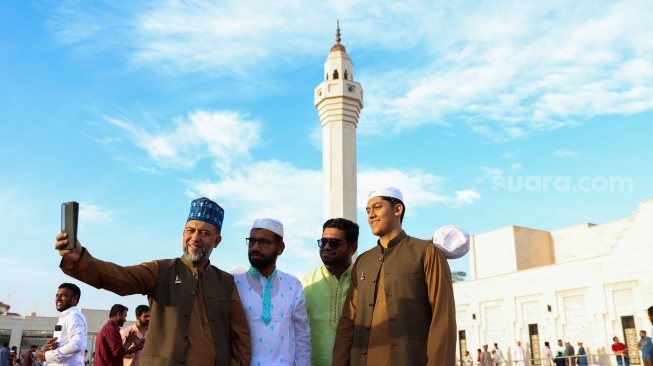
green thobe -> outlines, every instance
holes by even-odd
[[[330,366],[332,361],[332,355],[336,331],[350,283],[352,265],[343,273],[339,279],[329,272],[324,265],[304,275],[300,280],[306,300],[306,307],[311,334],[312,366]]]

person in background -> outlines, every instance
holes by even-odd
[[[2,348],[0,348],[0,366],[9,366],[9,357],[10,351],[8,342],[4,342],[2,345]]]
[[[613,342],[612,349],[616,357],[618,365],[623,366],[629,366],[629,360],[628,353],[626,345],[620,342],[617,336],[613,337]]]
[[[125,366],[138,366],[140,362],[140,358],[144,344],[150,319],[149,305],[140,305],[136,307],[135,313],[136,317],[136,322],[120,331],[121,338],[124,343],[131,332],[135,333],[136,337],[134,340],[135,344],[139,349],[133,353],[125,355],[123,362]]]
[[[577,365],[580,366],[586,366],[590,363],[589,362],[586,352],[583,346],[583,342],[577,342],[578,350],[576,359],[577,361]]]
[[[554,357],[548,341],[544,342],[544,347],[541,352],[541,364],[544,366],[550,366],[553,358]]]
[[[55,297],[55,307],[60,313],[53,337],[45,343],[43,350],[36,351],[36,357],[39,361],[46,362],[50,365],[83,365],[83,352],[87,343],[87,325],[85,317],[77,306],[81,296],[81,291],[77,285],[70,283],[63,283],[59,287]]]
[[[128,354],[132,354],[143,348],[134,345],[134,341],[136,337],[136,333],[131,330],[125,341],[123,342],[120,335],[120,327],[125,323],[128,310],[129,309],[119,303],[112,306],[109,315],[109,319],[105,325],[101,328],[97,335],[95,346],[97,354],[94,362],[94,366],[122,366],[124,356]]]

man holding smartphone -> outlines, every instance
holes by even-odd
[[[141,355],[141,363],[166,365],[176,363],[184,363],[189,366],[196,365],[249,365],[251,358],[251,343],[248,322],[232,275],[217,268],[209,263],[209,256],[221,241],[221,229],[225,211],[216,203],[203,197],[192,201],[190,211],[182,236],[182,254],[181,258],[158,260],[126,267],[94,258],[77,240],[73,249],[66,249],[69,237],[65,231],[57,235],[55,247],[63,258],[59,266],[63,272],[96,288],[103,288],[122,296],[139,294],[148,295],[151,315],[148,332],[148,338]]]

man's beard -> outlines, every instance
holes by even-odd
[[[276,257],[272,256],[271,256],[269,257],[268,257],[253,259],[249,256],[249,261],[252,266],[253,267],[260,271],[260,270],[268,267],[276,263]]]
[[[200,253],[189,253],[187,244],[183,249],[183,254],[185,258],[193,263],[197,263],[203,260],[208,258],[211,253],[213,248],[212,247],[207,250],[204,250]]]

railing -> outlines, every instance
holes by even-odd
[[[598,353],[596,354],[587,354],[579,356],[577,355],[571,356],[553,357],[548,360],[539,358],[540,359],[531,359],[520,361],[511,360],[511,361],[504,360],[496,363],[492,362],[492,366],[516,366],[518,362],[522,362],[526,366],[534,366],[538,365],[543,366],[556,366],[555,360],[562,360],[566,361],[561,365],[572,366],[576,366],[579,358],[587,358],[587,365],[612,365],[617,364],[617,358],[621,358],[621,366],[627,366],[628,358],[623,355],[617,355],[613,353]],[[463,360],[459,360],[457,365],[462,366],[467,366],[468,364]],[[470,364],[473,366],[481,366],[480,362],[475,361]]]

